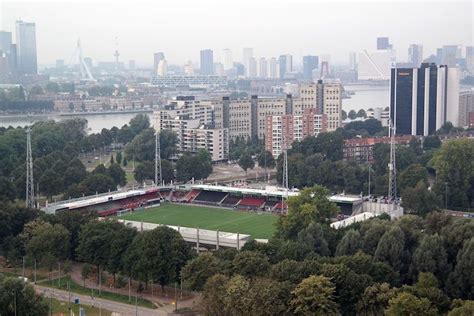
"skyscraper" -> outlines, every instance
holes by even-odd
[[[260,58],[258,64],[258,76],[259,78],[266,79],[268,76],[268,63],[266,59],[264,58]]]
[[[12,32],[0,31],[0,51],[3,51],[3,53],[8,54],[10,54],[12,41]]]
[[[449,67],[456,67],[459,58],[461,58],[461,46],[457,45],[444,45],[442,48],[442,64],[444,64],[448,66]]]
[[[253,58],[253,48],[245,47],[247,48],[243,48],[242,55],[242,64],[243,64],[245,68],[245,72],[248,77],[248,73],[249,63],[250,59]]]
[[[252,57],[252,58],[249,59],[248,64],[248,71],[247,76],[250,78],[256,78],[257,76],[257,63],[256,59]]]
[[[36,38],[35,23],[25,22],[21,20],[16,22],[16,35],[17,53],[18,59],[17,59],[19,71],[24,74],[37,74],[37,59],[36,42]]]
[[[200,53],[200,70],[202,75],[212,75],[213,73],[214,63],[213,56],[213,52],[210,48],[205,50],[201,50]]]
[[[390,117],[395,127],[395,131],[397,135],[422,135],[426,136],[432,134],[449,120],[456,127],[459,121],[459,78],[458,69],[449,67],[444,65],[440,66],[434,64],[422,63],[421,68],[391,68],[391,75],[390,104]]]
[[[412,64],[413,67],[419,67],[423,61],[423,46],[419,44],[412,44],[409,46],[408,53],[408,62]]]
[[[466,67],[468,71],[472,74],[474,74],[474,46],[467,46],[466,49]]]
[[[233,68],[233,63],[232,52],[231,50],[226,48],[226,49],[223,50],[222,62],[224,69],[225,70],[229,70]]]
[[[303,57],[303,78],[306,80],[312,80],[313,76],[313,70],[317,69],[319,64],[319,57],[317,56],[313,56],[309,55]]]
[[[280,79],[284,79],[287,73],[292,72],[293,68],[292,63],[292,55],[288,54],[284,55],[281,55],[279,58],[279,75]]]
[[[160,61],[165,59],[165,56],[163,52],[157,52],[155,53],[154,54],[154,59],[153,74],[156,75],[157,75],[158,71],[158,66],[160,62]]]
[[[389,42],[389,38],[387,37],[378,37],[377,40],[377,50],[387,50],[392,49],[392,45]]]
[[[276,58],[274,57],[273,57],[269,60],[268,69],[269,79],[276,79],[279,77],[278,68],[278,62]]]
[[[168,71],[168,65],[166,59],[162,59],[164,60],[160,60],[159,65],[158,63],[157,74],[159,76],[166,76]]]

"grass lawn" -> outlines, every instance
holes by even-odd
[[[79,307],[83,308],[88,316],[98,316],[100,315],[105,316],[109,316],[112,312],[104,309],[98,310],[100,309],[96,307],[92,308],[91,306],[86,305],[82,305],[69,304],[68,302],[64,302],[54,299],[50,300],[50,298],[44,297],[43,300],[48,304],[46,305],[51,306],[52,311],[52,315],[69,315],[70,311],[69,310],[70,306],[75,316],[76,315],[79,315]]]
[[[268,214],[262,214],[233,210],[196,206],[185,204],[180,204],[164,203],[158,207],[121,216],[120,219],[139,221],[161,224],[213,230],[217,230],[225,232],[248,234],[255,238],[270,238],[273,234],[275,230],[275,224],[278,219],[278,215]]]
[[[130,172],[126,171],[126,180],[128,184],[130,184],[134,182],[135,182],[135,180],[133,172]]]
[[[93,293],[94,297],[99,297],[105,299],[128,304],[134,305],[135,303],[134,297],[132,295],[132,302],[129,302],[129,298],[128,295],[125,295],[108,292],[102,290],[100,296],[97,290],[92,290],[88,288],[82,286],[74,282],[68,277],[62,277],[59,285],[59,279],[49,281],[45,281],[37,284],[44,286],[63,290],[67,290],[67,282],[69,282],[71,292],[84,295],[90,295]],[[138,298],[138,305],[141,306],[151,308],[157,308],[149,301],[144,299]]]

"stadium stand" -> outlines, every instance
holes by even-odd
[[[200,190],[196,190],[195,189],[191,190],[186,196],[185,195],[184,202],[191,203],[194,199],[201,191]]]
[[[273,211],[283,211],[281,210],[286,209],[287,205],[283,201],[279,201],[278,204],[277,202],[273,208]]]
[[[225,198],[228,194],[229,193],[224,192],[206,191],[202,191],[194,198],[193,203],[205,204],[216,205]]]
[[[220,205],[227,207],[233,207],[240,202],[241,198],[242,197],[234,196],[229,194],[221,203]]]
[[[244,197],[240,202],[238,205],[238,208],[241,209],[257,209],[261,208],[264,204],[265,203],[265,199],[264,198],[248,197]]]

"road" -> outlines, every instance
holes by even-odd
[[[120,313],[121,316],[129,315],[152,316],[166,316],[168,312],[163,310],[153,309],[138,306],[138,307],[122,303],[96,298],[91,298],[90,296],[71,293],[71,302],[78,298],[81,304],[93,306],[103,308],[107,310]],[[46,298],[52,297],[61,301],[68,302],[69,300],[69,293],[66,291],[55,289],[50,288],[38,285],[34,285],[35,289],[37,293],[42,295]]]

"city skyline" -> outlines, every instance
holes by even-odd
[[[227,48],[232,51],[234,61],[242,61],[242,47],[253,47],[255,59],[262,57],[269,58],[287,54],[293,55],[295,66],[301,67],[303,55],[331,55],[331,62],[348,64],[350,51],[376,50],[376,37],[387,37],[397,53],[397,60],[407,60],[409,44],[421,43],[426,57],[436,53],[436,48],[451,44],[467,46],[472,45],[472,2],[443,3],[433,2],[428,6],[423,2],[410,3],[410,11],[405,10],[406,3],[324,2],[298,2],[292,5],[264,1],[255,5],[245,1],[237,3],[228,10],[216,8],[213,1],[197,5],[190,2],[182,1],[161,7],[147,3],[145,11],[143,6],[114,5],[114,13],[107,12],[108,3],[98,3],[91,11],[92,3],[87,1],[83,3],[21,3],[6,2],[0,5],[0,29],[14,33],[15,21],[20,19],[36,23],[37,30],[38,62],[40,66],[53,65],[56,59],[68,60],[72,54],[77,39],[81,38],[85,55],[96,61],[113,61],[115,49],[119,49],[121,61],[135,60],[138,66],[153,66],[153,52],[162,51],[167,55],[167,63],[182,65],[190,59],[195,65],[199,64],[199,50],[211,49],[218,53]],[[234,19],[245,13],[253,23],[241,24]],[[87,25],[81,25],[77,16],[87,16]],[[419,16],[423,16],[424,28],[416,27]],[[208,9],[214,13],[205,21],[201,21]],[[279,23],[283,19],[295,19],[297,23]],[[215,62],[223,62],[220,54],[216,54]],[[134,19],[134,24],[122,23],[128,19]],[[180,11],[181,5],[185,5],[189,10]],[[311,15],[311,8],[319,14]]]

